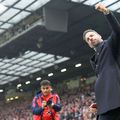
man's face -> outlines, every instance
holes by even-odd
[[[90,47],[92,48],[96,47],[99,43],[103,41],[101,38],[101,37],[98,33],[94,32],[87,32],[85,36],[85,40]]]
[[[41,86],[41,90],[44,96],[46,96],[50,94],[51,93],[51,89],[52,89],[50,85],[43,85],[45,86]]]

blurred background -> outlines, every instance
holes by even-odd
[[[94,51],[89,48],[85,43],[82,38],[82,34],[85,30],[90,28],[95,30],[102,35],[105,40],[111,32],[103,14],[102,14],[94,9],[94,5],[100,2],[107,6],[110,10],[114,12],[116,17],[120,20],[120,0],[0,0],[0,112],[0,120],[32,120],[31,106],[32,98],[40,88],[40,82],[45,79],[52,81],[53,90],[59,94],[63,108],[59,114],[62,120],[94,120],[96,115],[89,113],[88,106],[95,100],[94,92],[95,74],[89,62],[89,60]]]

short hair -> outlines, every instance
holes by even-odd
[[[49,85],[51,86],[51,82],[48,80],[43,80],[42,82],[41,80],[40,86],[44,86]]]
[[[91,29],[88,29],[84,31],[83,34],[83,40],[87,40],[85,38],[85,35],[89,32],[94,32],[98,34],[95,30]]]

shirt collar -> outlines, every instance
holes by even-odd
[[[43,93],[41,97],[45,100],[47,101],[54,96],[52,94],[51,92],[48,96],[44,96]]]

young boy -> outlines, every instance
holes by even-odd
[[[58,113],[61,109],[61,106],[59,96],[57,94],[53,94],[52,91],[52,87],[50,81],[46,80],[43,80],[40,84],[41,88],[39,89],[41,89],[41,93],[39,93],[33,98],[32,107],[33,116],[33,120],[59,120],[59,117],[57,111]]]

